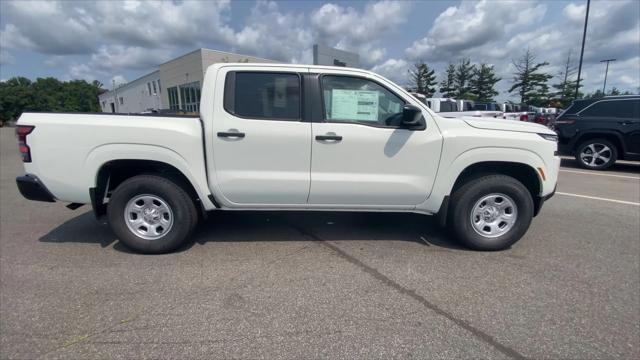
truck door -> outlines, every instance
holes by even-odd
[[[247,67],[223,67],[217,74],[214,99],[212,156],[215,168],[215,182],[226,201],[232,204],[256,205],[265,204],[305,204],[309,193],[310,180],[311,124],[302,120],[302,76],[306,69],[296,68],[279,68],[273,71],[253,70]]]
[[[442,137],[427,110],[422,111],[427,123],[426,129],[410,130],[401,126],[402,109],[406,102],[402,97],[393,93],[393,85],[374,78],[327,73],[319,76],[321,99],[321,118],[313,123],[310,204],[328,204],[358,206],[399,206],[407,209],[424,201],[431,192],[441,153]]]

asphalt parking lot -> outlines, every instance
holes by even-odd
[[[0,128],[0,358],[368,358],[503,358],[640,359],[640,164],[621,163],[608,172],[594,172],[578,169],[571,159],[564,160],[557,195],[548,201],[524,238],[510,250],[488,254],[460,249],[429,217],[407,214],[358,213],[238,213],[213,214],[198,230],[195,242],[176,254],[145,256],[132,253],[119,243],[106,224],[96,221],[87,206],[71,212],[62,205],[27,201],[19,195],[13,179],[23,173],[12,128]]]

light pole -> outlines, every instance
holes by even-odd
[[[116,84],[115,81],[115,79],[112,79],[113,90],[114,92],[114,96],[115,112],[118,113],[119,111],[118,101]]]
[[[587,24],[588,20],[590,4],[590,0],[587,0],[587,5],[584,26],[582,43],[581,52],[577,80],[574,98],[574,101],[578,96],[579,87],[580,81],[582,64],[583,60],[584,49],[586,37],[587,28]]]
[[[604,96],[605,92],[606,84],[608,71],[609,65],[610,62],[615,61],[617,60],[615,59],[606,59],[604,60],[599,61],[602,62],[606,62],[606,67],[604,80],[603,89],[602,91]]]

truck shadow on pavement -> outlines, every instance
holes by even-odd
[[[105,219],[97,220],[91,211],[86,212],[67,221],[60,225],[43,236],[39,240],[40,242],[55,243],[87,243],[98,244],[103,248],[107,247],[117,240],[115,236],[107,224]]]
[[[392,213],[319,212],[259,211],[241,212],[222,211],[209,213],[207,218],[202,221],[189,241],[175,252],[186,251],[196,244],[203,245],[216,242],[266,242],[289,241],[376,241],[380,240],[413,242],[428,247],[467,251],[446,234],[446,229],[441,229],[436,223],[435,217],[416,214]],[[82,243],[99,244],[103,249],[113,244],[115,250],[128,253],[135,253],[119,242],[104,219],[96,220],[91,210],[67,221],[40,238],[39,242],[54,243]]]
[[[293,241],[350,241],[354,240],[375,241],[380,240],[414,242],[426,246],[432,246],[450,249],[465,250],[446,234],[446,230],[438,227],[435,217],[416,214],[368,212],[315,212],[311,211],[297,212],[282,211],[278,212],[230,212],[211,213],[209,218],[202,222],[198,228],[194,237],[194,242],[203,245],[210,242]]]

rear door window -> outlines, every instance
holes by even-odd
[[[225,85],[225,110],[237,116],[250,119],[283,120],[298,121],[301,117],[301,95],[300,76],[296,73],[241,72],[229,72]]]
[[[580,112],[580,116],[599,117],[624,118],[639,118],[639,106],[640,100],[628,99],[630,100],[618,100],[600,101],[587,108]]]

